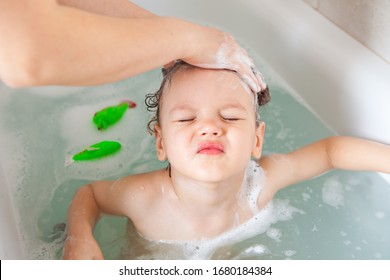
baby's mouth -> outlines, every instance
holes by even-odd
[[[204,142],[199,145],[197,151],[198,154],[214,155],[218,155],[224,153],[224,147],[220,143],[214,142]]]

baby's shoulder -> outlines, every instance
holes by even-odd
[[[115,189],[124,194],[122,195],[137,195],[138,198],[147,198],[151,199],[160,193],[160,186],[163,180],[164,170],[158,170],[154,171],[137,174],[128,175],[113,182],[111,189]]]
[[[126,216],[132,220],[142,218],[140,215],[148,211],[153,207],[156,207],[161,196],[158,191],[159,179],[161,176],[161,171],[156,171],[139,174],[130,175],[114,180],[100,181],[96,181],[90,184],[95,198],[99,205],[108,213]]]

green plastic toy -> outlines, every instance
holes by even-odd
[[[121,145],[119,142],[113,141],[103,141],[94,144],[90,146],[81,152],[74,155],[70,158],[66,160],[66,165],[70,165],[72,163],[76,161],[86,161],[98,159],[115,153],[121,149]]]
[[[123,116],[128,108],[134,108],[136,107],[136,103],[132,101],[128,101],[126,100],[119,104],[119,105],[107,107],[95,113],[93,118],[93,122],[96,126],[98,130],[105,130],[119,121]]]

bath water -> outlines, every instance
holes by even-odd
[[[26,259],[53,259],[60,258],[65,235],[64,231],[68,206],[76,190],[90,181],[102,179],[115,179],[130,174],[148,171],[165,167],[166,163],[161,163],[156,159],[153,137],[147,134],[146,125],[149,117],[144,104],[145,94],[153,92],[159,87],[161,78],[160,71],[156,70],[133,78],[97,87],[43,87],[19,90],[11,90],[0,84],[0,132],[1,161],[11,189],[18,215],[18,225]],[[377,173],[333,171],[324,175],[282,190],[276,196],[274,201],[279,217],[258,232],[244,238],[236,238],[231,243],[213,242],[204,245],[210,247],[207,257],[218,259],[390,259],[390,187]],[[288,152],[301,146],[334,134],[299,98],[292,89],[265,64],[257,61],[271,90],[272,101],[259,113],[267,125],[263,150],[264,154]],[[125,218],[104,216],[95,228],[95,234],[107,259],[119,259],[122,248],[127,246],[126,235],[127,222]],[[65,158],[103,139],[122,142],[122,150],[113,156],[92,162],[75,163],[65,168]],[[106,131],[97,131],[92,122],[93,113],[105,107],[118,104],[123,99],[129,99],[139,104],[136,108],[128,110],[120,122]],[[169,258],[170,245],[139,241],[162,254],[156,255],[137,254],[141,258]],[[193,247],[190,243],[182,245],[197,251],[200,245]]]

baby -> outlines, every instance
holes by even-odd
[[[103,255],[93,235],[92,231],[102,212],[113,215],[124,216],[131,220],[138,234],[148,240],[162,240],[166,241],[207,239],[216,237],[248,221],[268,204],[278,190],[303,180],[316,176],[334,168],[357,170],[366,170],[390,173],[390,147],[379,143],[348,137],[332,137],[319,141],[287,154],[278,154],[261,157],[265,125],[260,119],[258,112],[259,106],[267,103],[269,99],[268,89],[264,87],[262,93],[253,93],[234,71],[201,69],[179,62],[166,71],[162,86],[157,93],[147,98],[147,105],[156,110],[156,115],[148,127],[155,133],[157,157],[161,161],[169,161],[168,168],[142,174],[131,175],[116,181],[96,181],[81,188],[76,194],[70,206],[68,218],[68,236],[65,244],[63,258],[68,259],[102,259]],[[258,190],[253,190],[256,196],[249,200],[240,196],[248,170],[265,176],[259,177]]]

